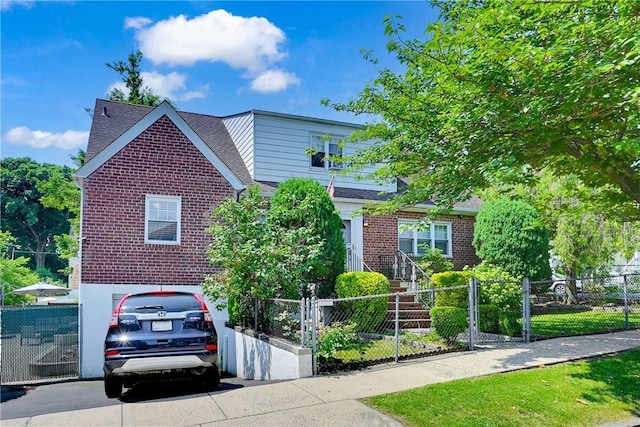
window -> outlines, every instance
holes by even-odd
[[[431,223],[425,230],[415,230],[415,221],[399,221],[398,226],[398,246],[400,251],[410,254],[419,255],[424,253],[426,248],[436,248],[440,250],[444,256],[451,257],[452,252],[451,243],[451,224],[442,222]]]
[[[329,156],[343,156],[343,151],[340,145],[340,137],[328,137],[320,135],[311,135],[311,149],[312,153],[311,158],[311,166],[315,168],[330,169],[342,169],[344,164],[329,160],[325,160],[325,157]]]
[[[146,198],[145,225],[145,243],[160,244],[180,244],[180,229],[181,207],[181,201],[180,197],[157,196],[148,196]]]

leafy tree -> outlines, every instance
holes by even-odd
[[[38,276],[24,265],[29,261],[27,257],[20,257],[16,259],[11,259],[13,249],[16,239],[8,231],[0,231],[0,286],[2,286],[2,305],[12,305],[21,304],[33,301],[34,297],[30,296],[14,295],[10,293],[15,289],[34,284],[38,282]]]
[[[1,170],[3,178],[0,199],[0,212],[2,219],[1,229],[12,233],[22,253],[26,251],[33,256],[33,269],[42,269],[48,266],[51,271],[56,271],[64,266],[58,257],[54,237],[68,233],[70,229],[70,220],[75,214],[68,208],[59,209],[44,206],[41,199],[44,195],[39,187],[51,179],[57,177],[63,177],[71,182],[72,171],[69,167],[50,164],[40,164],[29,158],[7,158],[2,161]]]
[[[82,167],[85,163],[86,151],[79,148],[76,154],[77,155],[70,155],[70,157],[73,162],[76,166],[78,168]]]
[[[322,244],[319,239],[313,232],[313,224],[293,229],[280,227],[277,222],[271,221],[268,201],[261,197],[259,187],[254,186],[248,188],[239,201],[227,199],[216,208],[212,217],[213,223],[208,231],[215,239],[207,252],[212,264],[223,269],[215,274],[206,277],[203,286],[204,292],[215,300],[222,298],[227,298],[227,304],[220,304],[219,308],[228,307],[230,320],[235,323],[253,324],[253,305],[257,300],[261,307],[262,316],[258,321],[263,330],[268,330],[269,320],[266,316],[265,298],[299,298],[300,289],[306,284],[305,279],[322,248]],[[300,208],[307,208],[305,200]]]
[[[521,185],[504,188],[496,188],[483,192],[482,197],[489,200],[507,196],[528,202],[540,213],[541,221],[549,231],[551,252],[559,261],[559,270],[569,278],[582,277],[591,273],[600,272],[607,274],[617,255],[629,261],[635,252],[640,249],[640,222],[625,222],[615,215],[610,214],[599,206],[599,199],[604,196],[598,191],[585,186],[576,175],[568,175],[557,178],[546,169],[537,174],[531,185]],[[575,283],[568,282],[568,302],[577,302]],[[587,204],[584,200],[591,200]]]
[[[291,178],[280,184],[271,201],[271,210],[269,218],[278,226],[293,230],[302,227],[309,227],[323,242],[323,247],[321,252],[313,261],[312,267],[305,279],[307,283],[315,283],[317,287],[316,291],[318,296],[325,297],[332,295],[337,277],[344,272],[346,252],[342,228],[343,224],[326,189],[317,182],[309,179],[301,178]]]
[[[551,270],[549,264],[549,244],[547,230],[540,222],[540,217],[533,207],[523,202],[504,199],[498,199],[487,203],[481,208],[477,216],[474,232],[473,244],[479,257],[485,262],[500,267],[513,276],[520,278],[526,277],[532,280],[547,279],[551,277]]]
[[[163,100],[159,96],[153,93],[149,87],[145,86],[141,74],[140,65],[143,58],[143,53],[138,49],[135,53],[133,52],[128,56],[127,61],[115,61],[111,63],[105,63],[107,67],[119,73],[128,90],[128,94],[117,88],[112,89],[108,96],[108,100],[112,101],[123,102],[137,105],[158,106]],[[167,101],[175,107],[175,106],[168,98]]]
[[[80,210],[81,196],[79,188],[74,183],[70,170],[53,170],[49,179],[39,182],[37,188],[42,194],[40,201],[44,207],[56,209],[60,211],[69,213],[70,231],[71,232],[54,236],[55,243],[60,257],[64,259],[68,259],[76,255],[79,249],[77,236],[79,236],[80,222]],[[70,156],[77,166],[81,167],[84,163],[85,152],[80,149],[76,156]]]
[[[425,40],[403,40],[404,26],[390,16],[385,21],[385,34],[389,36],[388,49],[406,70],[397,74],[386,68],[356,97],[344,103],[323,102],[340,111],[374,115],[379,118],[354,134],[352,138],[378,141],[347,160],[355,169],[378,163],[386,164],[373,174],[378,179],[409,178],[407,190],[392,201],[378,206],[377,212],[388,212],[432,198],[442,210],[497,182],[527,182],[535,171],[548,167],[557,177],[575,173],[587,187],[599,190],[602,202],[610,211],[627,218],[640,218],[640,75],[637,70],[640,59],[640,7],[637,2],[625,0],[528,1],[492,0],[486,1],[468,0],[444,1],[431,0],[440,10],[440,19],[427,27]],[[364,57],[377,65],[370,51]]]
[[[4,305],[17,305],[32,302],[36,299],[32,296],[18,295],[11,294],[12,291],[21,287],[28,286],[37,283],[39,279],[38,275],[25,265],[30,261],[27,257],[20,257],[12,260],[1,255],[0,260],[0,284],[2,287],[3,299]]]
[[[0,231],[0,257],[11,257],[12,251],[15,245],[16,238],[8,231]]]

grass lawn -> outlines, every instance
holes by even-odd
[[[604,423],[625,419],[640,413],[640,349],[613,356],[483,377],[436,384],[402,392],[363,399],[364,403],[388,414],[408,426],[596,426]]]
[[[603,332],[614,329],[621,329],[625,327],[625,319],[623,313],[599,311],[584,311],[580,312],[575,312],[559,313],[539,315],[532,316],[531,323],[532,334],[542,336],[563,336],[589,334],[599,332]],[[640,327],[640,313],[630,313],[629,320],[631,327]]]
[[[372,340],[367,342],[367,345],[364,354],[357,350],[344,350],[336,352],[335,357],[345,362],[349,362],[361,360],[374,360],[384,358],[393,357],[395,353],[395,343],[390,340]],[[399,355],[406,355],[416,353],[416,350],[406,345],[399,345]]]
[[[335,357],[345,362],[364,361],[369,361],[394,357],[395,353],[395,341],[382,339],[380,340],[370,340],[366,342],[364,354],[357,350],[343,350],[336,352]],[[417,354],[424,354],[436,352],[437,350],[432,348],[428,349],[410,346],[401,342],[399,346],[399,357]],[[420,337],[412,335],[406,338],[412,338],[416,341],[432,342],[439,345],[443,350],[449,347],[440,341],[430,341],[424,337]]]

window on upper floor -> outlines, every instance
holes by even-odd
[[[327,157],[344,155],[343,150],[340,144],[340,137],[319,135],[320,134],[311,134],[311,167],[321,169],[343,169],[344,165],[341,163],[325,159]]]
[[[426,229],[416,230],[416,221],[398,221],[398,249],[406,253],[417,255],[423,254],[427,248],[435,249],[439,249],[445,257],[452,257],[451,230],[451,224],[446,222],[437,222],[431,223]]]
[[[181,214],[181,198],[173,196],[164,196],[146,195],[145,223],[145,243],[152,244],[160,244],[175,245],[180,244]]]

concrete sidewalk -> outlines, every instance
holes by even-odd
[[[175,401],[123,403],[107,407],[42,415],[29,418],[2,420],[2,427],[27,426],[83,426],[255,426],[400,426],[398,422],[368,407],[356,399],[409,389],[429,384],[516,370],[603,355],[640,347],[640,329],[609,334],[554,339],[526,344],[514,343],[485,347],[471,352],[455,353],[419,360],[381,366],[366,370],[338,375],[322,376],[216,392]],[[640,418],[610,425],[623,426],[640,424]]]

